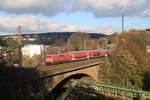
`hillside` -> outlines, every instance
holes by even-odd
[[[29,33],[23,34],[22,35],[23,39],[24,38],[25,41],[26,39],[25,44],[31,44],[29,43],[36,44],[42,44],[49,45],[54,44],[59,41],[62,42],[66,42],[72,35],[80,33],[84,33],[85,32],[48,32],[44,33],[33,33],[27,34]],[[96,33],[85,33],[86,34],[92,39],[97,39],[101,37],[102,37],[106,36],[104,34]],[[10,35],[0,36],[1,37],[3,38],[4,37],[16,38],[17,37],[17,33],[16,35]],[[33,41],[28,41],[31,40]]]
[[[108,73],[107,77],[107,80],[103,80],[112,84],[112,83],[116,85],[134,88],[141,88],[145,90],[150,90],[150,86],[147,84],[150,84],[150,53],[148,52],[147,51],[146,47],[150,45],[150,32],[148,31],[134,30],[130,30],[132,31],[122,33],[118,35],[116,35],[112,37],[115,42],[116,40],[116,47],[111,56],[109,60],[105,66],[110,66],[104,69],[107,71],[109,71],[110,72],[105,72],[103,76],[104,78]]]

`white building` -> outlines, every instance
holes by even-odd
[[[150,45],[146,46],[147,53],[148,52],[150,52]]]
[[[35,45],[31,44],[29,45],[25,45],[22,49],[22,54],[23,56],[27,56],[31,57],[35,55],[41,55],[41,54],[43,51],[43,45]]]

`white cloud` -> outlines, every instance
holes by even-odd
[[[114,17],[123,15],[132,16],[138,15],[142,12],[147,9],[150,9],[150,0],[76,0],[72,5],[72,7],[69,12],[83,11],[87,11],[91,12],[97,17]],[[146,12],[145,15],[147,14]]]
[[[22,28],[22,32],[24,33],[41,32],[79,32],[77,31],[85,32],[89,32],[111,34],[111,33],[120,31],[120,28],[116,27],[108,26],[95,26],[97,27],[91,26],[92,27],[88,26],[74,25],[65,25],[64,23],[60,22],[53,22],[46,18],[39,18],[35,16],[25,17],[20,17],[12,18],[14,17],[2,16],[4,17],[0,17],[0,31],[1,33],[6,32],[11,34],[12,33],[17,33],[17,26],[21,26]]]
[[[61,12],[65,10],[65,6],[67,6],[69,2],[69,0],[58,0],[60,1],[54,0],[0,0],[0,11],[3,11],[8,13],[23,14],[42,14],[47,16],[51,16],[56,15],[56,14]]]
[[[150,9],[145,9],[144,11],[139,14],[139,16],[146,17],[150,16]]]
[[[73,31],[78,32],[85,32],[100,33],[107,34],[111,34],[115,32],[120,32],[121,30],[122,29],[118,27],[108,26],[99,26],[93,27],[95,26],[89,27],[91,26],[84,26],[74,25],[71,25],[67,26],[60,30],[62,31],[66,32],[64,31],[71,32],[75,32]]]
[[[70,25],[65,27],[60,31],[70,31],[68,32],[80,31],[84,32],[88,31],[92,29],[91,27],[84,26],[74,25]]]
[[[142,14],[142,16],[150,16],[150,15],[145,11],[150,10],[150,0],[0,0],[0,11],[9,13],[18,14],[41,14],[45,16],[53,16],[59,13],[64,12],[70,12],[83,11],[87,11],[92,13],[97,17],[114,17],[119,16],[123,14],[129,16],[138,15]]]
[[[57,31],[57,28],[63,26],[63,23],[56,23],[49,21],[50,20],[45,18],[41,19],[35,16],[25,17],[18,17],[14,18],[6,16],[2,17],[0,17],[0,31],[3,32],[16,32],[17,30],[16,31],[17,26],[22,26],[22,31],[25,32],[41,32],[46,31],[44,32],[49,31]]]

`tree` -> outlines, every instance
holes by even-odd
[[[69,42],[69,47],[71,51],[77,51],[86,50],[87,48],[88,42],[90,38],[89,38],[88,34],[84,33],[79,33],[81,32],[77,33],[74,33],[70,38],[68,42]]]
[[[3,55],[3,59],[2,57],[1,60],[3,63],[4,64],[11,64],[15,63],[19,61],[18,50],[19,52],[18,47],[19,45],[17,41],[13,39],[9,38],[4,38],[0,39],[0,46],[2,47],[1,51],[1,55]]]
[[[118,85],[125,86],[133,85],[131,86],[136,88],[138,87],[141,87],[142,83],[141,78],[140,74],[141,76],[141,74],[138,69],[139,69],[138,63],[135,59],[133,55],[128,51],[124,49],[120,48],[119,48],[112,57],[113,69],[115,74],[114,75],[114,80],[117,85],[118,82]]]

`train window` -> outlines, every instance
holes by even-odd
[[[84,54],[86,52],[84,51],[74,51],[71,53],[78,54]]]
[[[47,56],[47,58],[52,58],[52,56]]]

